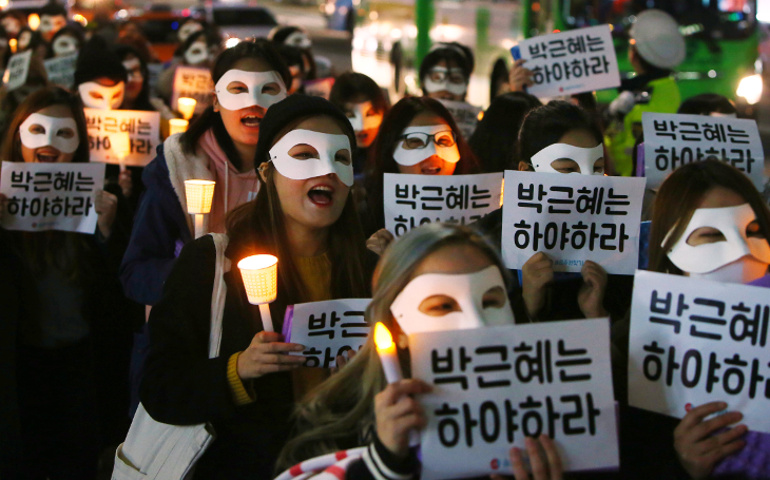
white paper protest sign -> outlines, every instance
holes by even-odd
[[[306,349],[300,354],[306,357],[305,366],[331,368],[336,366],[336,356],[341,355],[348,350],[358,351],[366,342],[370,329],[364,318],[365,311],[372,299],[343,299],[297,304],[293,306],[290,341],[304,345]]]
[[[657,188],[674,169],[683,165],[708,159],[715,158],[730,164],[745,173],[761,192],[764,185],[764,153],[756,121],[752,119],[743,119],[697,115],[651,113],[644,112],[642,118],[644,141],[645,175],[648,179],[648,188]]]
[[[511,475],[509,451],[512,446],[524,448],[524,438],[544,433],[554,439],[566,471],[586,470],[617,467],[619,463],[614,400],[610,362],[609,319],[585,320],[483,328],[477,329],[422,333],[409,336],[412,376],[432,385],[433,392],[417,397],[424,408],[428,421],[421,438],[422,479],[472,478],[494,473]]]
[[[77,53],[68,56],[51,58],[44,61],[44,66],[46,70],[49,82],[63,87],[69,89],[73,87],[74,83],[74,77],[78,55]]]
[[[116,164],[123,163],[130,166],[146,166],[155,156],[155,150],[160,141],[160,112],[125,110],[105,110],[84,108],[87,124],[91,161]]]
[[[554,260],[553,270],[563,272],[580,272],[586,260],[591,260],[601,265],[610,274],[634,274],[638,263],[638,244],[642,202],[645,185],[645,178],[611,177],[592,175],[512,171],[506,171],[501,243],[503,257],[508,269],[520,269],[536,252],[544,252]]]
[[[452,224],[469,224],[500,207],[502,184],[502,173],[467,175],[453,175],[445,176],[384,173],[384,208],[386,229],[397,237],[401,236],[413,228],[432,222],[444,222]]]
[[[5,209],[0,219],[0,225],[7,230],[37,231],[56,230],[94,234],[96,226],[97,216],[94,207],[94,192],[104,188],[105,165],[96,163],[28,163],[3,161],[0,176],[0,192],[7,197]]]
[[[171,105],[172,110],[176,110],[179,98],[184,97],[194,98],[197,101],[195,109],[195,114],[200,114],[209,106],[213,104],[213,98],[214,86],[210,71],[206,69],[184,66],[179,65],[175,70],[172,94]]]
[[[466,102],[453,101],[449,100],[439,100],[447,109],[451,114],[462,134],[465,139],[469,139],[477,127],[479,120],[479,115],[482,109]]]
[[[616,56],[609,25],[594,26],[534,37],[521,42],[511,49],[514,60],[525,59],[524,67],[532,71],[535,85],[527,88],[528,93],[541,97],[566,95],[617,87],[621,84]]]
[[[3,82],[9,92],[20,87],[26,83],[30,66],[32,54],[32,50],[28,50],[11,56],[8,62],[3,78]]]
[[[770,316],[770,298],[767,288],[709,281],[653,272],[640,271],[635,275],[631,320],[628,370],[629,404],[636,407],[681,418],[692,408],[711,401],[725,401],[729,410],[740,411],[747,426],[753,431],[770,432],[770,353],[767,347]]]

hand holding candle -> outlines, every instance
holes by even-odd
[[[207,180],[192,179],[190,180],[185,180],[185,194],[187,206],[187,213],[195,215],[195,239],[207,233],[203,231],[203,215],[210,213],[215,185],[215,181]]]
[[[383,443],[396,455],[402,454],[405,448],[419,445],[420,441],[418,428],[424,427],[425,419],[423,410],[409,395],[428,392],[430,387],[422,381],[413,379],[403,381],[403,376],[398,357],[396,346],[390,332],[384,324],[378,322],[374,329],[374,340],[389,387],[377,396],[375,409],[379,408],[378,402],[383,403],[398,410],[397,405],[403,402],[414,402],[413,408],[393,419],[385,420],[380,417],[389,418],[392,414],[389,408],[380,408],[384,411],[377,418],[378,435]],[[381,423],[390,425],[381,427]]]
[[[243,259],[238,262],[238,267],[241,272],[249,303],[253,305],[259,305],[263,326],[265,332],[274,332],[269,306],[277,297],[277,266],[278,260],[275,256],[262,254],[250,256]]]
[[[187,97],[179,97],[177,104],[177,109],[184,119],[188,121],[191,119],[194,114],[197,102],[195,99]]]

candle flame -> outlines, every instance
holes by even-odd
[[[374,334],[374,338],[375,344],[379,352],[380,351],[390,349],[394,347],[393,339],[391,334],[386,326],[380,322],[375,325]]]

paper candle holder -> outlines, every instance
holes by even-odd
[[[194,98],[186,97],[179,97],[177,104],[177,108],[178,112],[182,115],[184,119],[189,121],[194,114],[197,102]]]
[[[215,186],[215,182],[210,180],[203,180],[194,179],[190,180],[185,180],[185,194],[187,205],[187,210],[188,214],[206,214],[210,212]]]
[[[183,133],[187,131],[188,125],[188,121],[184,119],[173,118],[169,120],[169,136],[179,133]]]
[[[261,254],[247,257],[238,262],[249,303],[253,305],[260,305],[272,302],[276,299],[277,293],[277,266],[278,260],[274,255]]]

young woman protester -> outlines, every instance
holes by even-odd
[[[481,328],[485,326],[513,324],[513,317],[506,293],[505,268],[494,248],[474,230],[459,226],[430,224],[411,231],[390,246],[381,258],[374,275],[372,301],[365,314],[370,326],[380,321],[391,331],[398,345],[399,360],[406,379],[388,385],[371,334],[363,349],[343,368],[314,391],[297,408],[296,436],[284,447],[278,462],[279,470],[295,466],[278,477],[282,480],[297,477],[306,478],[314,472],[302,472],[301,461],[364,445],[368,448],[349,456],[341,455],[330,463],[342,459],[335,471],[345,470],[344,478],[367,479],[418,479],[419,461],[415,449],[409,448],[409,430],[425,428],[426,414],[412,396],[428,392],[431,387],[422,381],[409,378],[408,334],[429,331]],[[561,479],[560,460],[553,442],[546,436],[526,441],[526,449],[538,480]],[[518,480],[531,478],[525,471],[520,448],[512,448],[510,454],[514,476]],[[463,309],[460,305],[474,305],[479,307]],[[545,449],[545,458],[539,451],[539,445]]]
[[[173,92],[175,74],[177,66],[186,66],[207,69],[212,68],[221,52],[223,52],[222,39],[217,29],[210,26],[204,29],[191,33],[175,52],[174,62],[159,75],[156,87],[157,93],[166,103],[170,104]],[[170,105],[173,110],[176,106]]]
[[[478,162],[463,137],[450,113],[437,100],[426,97],[406,97],[395,104],[384,118],[374,145],[374,154],[365,173],[364,185],[366,190],[368,210],[366,214],[365,231],[370,236],[366,246],[380,254],[394,236],[384,228],[383,186],[385,173],[398,173],[432,175],[446,175],[479,173]]]
[[[355,136],[344,114],[324,99],[295,95],[272,106],[264,116],[254,161],[262,184],[255,201],[242,205],[227,218],[229,241],[226,253],[233,269],[224,276],[226,287],[220,355],[210,360],[207,356],[215,259],[214,241],[208,235],[184,247],[165,284],[163,297],[153,309],[149,320],[151,347],[141,388],[142,403],[150,414],[161,422],[182,425],[209,422],[215,427],[216,439],[197,464],[194,478],[219,479],[271,478],[275,460],[289,433],[289,417],[294,401],[291,371],[302,365],[304,358],[287,354],[304,350],[300,344],[283,343],[281,334],[265,331],[258,308],[249,304],[237,264],[240,259],[260,252],[278,256],[278,297],[270,306],[275,331],[280,332],[285,308],[295,303],[368,296],[364,243],[349,187],[353,184],[352,155]]]
[[[356,133],[357,155],[353,160],[354,171],[357,177],[362,177],[370,149],[376,138],[385,115],[388,111],[389,105],[382,89],[369,77],[361,73],[353,72],[347,72],[337,77],[331,91],[329,100],[344,112],[349,119]]]
[[[619,319],[625,314],[630,304],[632,277],[624,276],[613,276],[613,281],[608,283],[608,276],[603,267],[587,259],[579,275],[571,274],[556,275],[553,268],[553,261],[545,253],[537,252],[523,266],[519,279],[520,285],[515,290],[514,309],[518,319],[521,314],[535,320],[555,320],[602,317],[608,314]],[[532,110],[523,121],[519,135],[519,170],[553,173],[576,173],[586,175],[602,175],[604,171],[604,149],[602,133],[592,117],[579,107],[565,101],[553,101],[546,105]],[[501,238],[502,224],[502,208],[479,220],[477,226],[489,234],[497,241]]]
[[[721,282],[769,287],[768,267],[770,263],[770,212],[756,189],[746,175],[717,159],[683,165],[674,171],[662,184],[655,200],[650,241],[650,271],[701,278]],[[727,411],[720,415],[712,415],[728,408],[726,403],[717,401],[693,407],[682,420],[628,407],[629,412],[621,417],[621,432],[628,432],[627,438],[621,438],[621,464],[627,464],[628,478],[669,478],[674,473],[698,480],[708,478],[767,478],[770,473],[766,453],[770,435],[752,431],[744,424],[734,425],[743,419],[739,411]],[[613,326],[613,342],[621,353],[628,354],[630,320],[629,316]],[[615,366],[616,384],[624,387],[627,383],[625,360]],[[623,387],[619,400],[624,403],[625,392]],[[648,462],[651,455],[659,461]]]
[[[160,298],[163,285],[183,245],[194,239],[194,230],[191,217],[187,214],[184,181],[190,179],[204,179],[217,181],[208,222],[208,231],[223,233],[225,229],[225,216],[229,211],[254,198],[260,186],[253,164],[262,119],[271,105],[285,98],[289,73],[270,43],[264,40],[243,42],[221,53],[212,69],[215,91],[214,105],[205,110],[183,134],[170,136],[158,150],[158,156],[144,170],[142,178],[146,190],[138,208],[130,242],[121,266],[121,278],[127,297],[144,305],[155,305]],[[136,396],[148,339],[144,336],[135,340],[132,376],[133,406],[139,404]]]
[[[17,276],[18,303],[15,310],[18,321],[13,339],[16,381],[10,392],[18,395],[19,422],[21,433],[21,453],[17,459],[23,478],[94,478],[100,449],[117,443],[128,427],[126,385],[131,336],[129,310],[117,279],[117,269],[130,232],[130,213],[123,203],[119,189],[113,185],[112,191],[97,191],[93,200],[97,218],[97,228],[94,234],[55,231],[35,232],[0,231],[5,257],[12,256],[19,271],[3,271],[2,276]],[[48,87],[35,91],[19,106],[4,136],[1,155],[5,161],[39,163],[83,163],[89,161],[86,123],[81,102],[77,97],[58,87]]]

